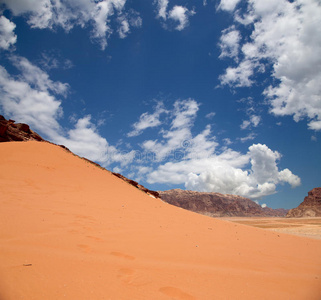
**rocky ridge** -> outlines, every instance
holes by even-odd
[[[192,191],[177,189],[165,191],[158,191],[159,194],[162,200],[173,205],[195,212],[213,217],[250,217],[254,216],[263,217],[284,217],[288,211],[284,209],[273,209],[267,207],[263,208],[253,201],[247,198],[239,196],[226,194],[201,192]]]
[[[308,192],[308,196],[305,197],[303,202],[297,207],[292,209],[287,213],[286,217],[292,217],[296,218],[303,217],[321,217],[321,187],[317,187]]]
[[[0,116],[0,142],[17,141],[27,141],[29,140],[44,141],[42,137],[35,132],[30,129],[29,125],[22,123],[15,123],[15,121],[11,119],[7,120],[1,115]]]

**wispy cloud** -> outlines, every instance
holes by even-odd
[[[116,162],[123,166],[127,165],[134,159],[135,153],[134,151],[130,151],[123,153],[114,146],[110,145],[105,138],[100,135],[98,131],[96,126],[92,123],[91,119],[91,115],[87,115],[82,118],[77,119],[73,129],[68,130],[64,135],[60,134],[54,137],[54,141],[59,144],[63,144],[77,154],[102,164],[103,166],[107,166],[111,164]]]
[[[252,132],[247,135],[248,136],[237,138],[243,143],[244,143],[248,141],[254,140],[256,138],[256,134],[253,132]]]
[[[169,2],[169,0],[155,0],[154,3],[156,4],[157,8],[157,17],[162,19],[165,20],[167,19],[167,9]]]
[[[38,67],[31,63],[30,61],[23,57],[17,56],[11,56],[10,59],[15,67],[21,72],[19,78],[20,76],[21,81],[28,83],[30,85],[35,87],[35,89],[46,92],[51,91],[59,95],[66,97],[70,86],[66,83],[62,83],[58,81],[52,81],[49,77],[49,75]]]
[[[0,48],[5,49],[3,50],[8,50],[11,46],[15,44],[17,40],[17,37],[15,33],[14,32],[16,25],[5,17],[6,16],[0,16]]]
[[[160,117],[162,113],[167,113],[167,111],[164,107],[163,103],[162,102],[158,102],[155,108],[155,111],[151,114],[147,112],[143,113],[139,118],[139,121],[135,123],[132,125],[133,129],[132,131],[127,134],[128,137],[132,137],[140,135],[145,129],[150,128],[156,127],[161,125]]]
[[[257,115],[253,115],[255,114],[251,115],[250,116],[249,120],[243,120],[242,125],[241,123],[240,127],[242,130],[247,129],[251,127],[257,127],[261,121],[261,117]]]
[[[142,143],[142,146],[145,151],[152,152],[155,154],[157,161],[160,161],[170,154],[174,151],[182,148],[186,148],[185,142],[190,143],[192,137],[190,129],[193,125],[193,123],[200,105],[195,100],[191,99],[187,99],[185,100],[178,100],[174,103],[174,107],[171,113],[172,120],[169,130],[163,130],[159,133],[162,135],[162,141],[154,140],[147,140]]]
[[[46,51],[41,54],[41,58],[39,59],[39,63],[41,67],[48,71],[49,70],[62,68],[60,69],[70,69],[74,66],[71,60],[63,58],[59,52],[60,51],[56,51],[52,50],[50,51]]]
[[[119,25],[117,32],[118,31],[120,39],[121,38],[125,38],[130,34],[131,28],[131,27],[138,28],[142,26],[142,19],[139,14],[139,13],[133,10],[129,10],[129,12],[123,13],[117,18]]]
[[[220,39],[219,47],[221,48],[221,53],[219,57],[220,58],[228,57],[231,58],[238,60],[239,49],[240,45],[241,35],[239,31],[235,29],[235,25],[223,30]]]
[[[211,119],[217,114],[215,112],[213,112],[206,114],[205,118],[206,117],[207,119]]]

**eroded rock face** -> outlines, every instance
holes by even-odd
[[[247,217],[258,216],[263,217],[267,216],[280,217],[284,217],[288,211],[284,209],[261,208],[262,207],[250,199],[239,196],[226,194],[189,191],[178,189],[163,191],[158,191],[159,194],[162,200],[176,206],[195,212],[214,217],[232,217],[230,216]]]
[[[1,114],[0,117],[0,142],[19,141],[27,141],[29,140],[44,141],[40,135],[33,131],[29,128],[29,125],[22,123],[17,123],[16,124],[14,120],[6,120]]]
[[[293,209],[292,209],[287,213],[287,217],[321,217],[321,187],[317,187],[319,188],[315,188],[308,192],[308,196],[305,197],[303,202],[297,207]]]

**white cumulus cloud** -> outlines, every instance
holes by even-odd
[[[192,130],[200,105],[193,99],[177,100],[174,104],[172,111],[168,111],[168,115],[171,120],[168,131],[163,128],[159,131],[160,138],[153,140],[145,140],[142,144],[143,152],[152,154],[152,165],[157,163],[157,167],[146,166],[143,159],[140,162],[142,169],[149,171],[145,174],[141,172],[137,175],[140,179],[144,174],[148,183],[177,184],[184,184],[187,189],[210,192],[217,192],[235,194],[255,199],[259,199],[276,192],[277,185],[287,183],[294,187],[300,185],[300,178],[288,169],[280,170],[278,164],[281,158],[280,153],[272,150],[264,144],[254,144],[249,147],[247,153],[242,153],[229,148],[231,141],[227,139],[225,147],[219,151],[219,145],[211,130],[211,126],[207,125],[203,131],[193,135]],[[250,115],[251,126],[257,126],[261,119],[255,115]],[[251,133],[245,140],[250,140],[256,136]],[[163,127],[167,124],[163,123]]]
[[[244,41],[237,59],[239,60],[237,66],[228,66],[224,74],[220,76],[221,84],[236,87],[252,87],[258,73],[266,72],[267,67],[272,66],[270,74],[272,80],[270,84],[265,87],[264,94],[270,105],[270,112],[277,116],[291,116],[297,122],[305,118],[308,120],[308,127],[313,130],[321,130],[321,72],[321,6],[319,0],[299,0],[295,1],[279,0],[268,1],[256,0],[248,0],[246,12],[238,10],[234,15],[235,24],[239,26],[246,25],[247,30],[243,32],[244,36],[242,40]],[[220,7],[230,11],[234,10],[236,1],[221,1]],[[229,56],[235,58],[232,54],[237,52],[223,46],[221,56]],[[225,38],[226,34],[223,30],[221,41]]]
[[[18,121],[27,123],[36,131],[40,133],[45,133],[50,137],[54,136],[61,130],[57,120],[62,116],[61,100],[57,99],[53,91],[50,90],[51,82],[42,82],[48,88],[41,89],[37,88],[37,82],[30,84],[22,79],[23,75],[19,78],[15,78],[8,73],[4,67],[0,66],[0,102],[5,114]]]
[[[178,22],[178,24],[175,29],[180,31],[187,27],[187,26],[189,22],[189,17],[195,14],[195,12],[193,11],[188,10],[186,7],[180,6],[174,6],[172,10],[169,12],[168,17],[173,20]]]
[[[184,6],[179,5],[175,5],[172,9],[168,10],[169,1],[167,0],[155,0],[153,4],[156,4],[157,10],[157,18],[164,20],[162,21],[164,22],[170,20],[174,21],[174,22],[179,24],[175,26],[176,30],[180,31],[186,28],[189,24],[189,18],[195,14],[195,10],[190,10]],[[167,24],[169,23],[163,23],[164,27],[164,28],[168,29],[172,28]]]
[[[241,0],[221,0],[220,4],[219,5],[219,9],[226,11],[232,12],[240,1]]]
[[[259,144],[254,144],[248,148],[250,149],[246,155],[239,154],[239,159],[247,159],[250,164],[251,168],[240,168],[240,166],[234,166],[230,164],[228,160],[224,160],[221,156],[217,156],[215,161],[199,172],[192,172],[188,174],[188,179],[185,183],[186,188],[194,190],[212,192],[217,192],[235,194],[254,199],[258,199],[276,192],[276,185],[282,183],[288,183],[293,187],[300,185],[300,178],[287,169],[280,171],[279,170],[276,162],[280,159],[280,155],[277,151],[273,151],[265,145]]]

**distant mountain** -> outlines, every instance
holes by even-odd
[[[213,217],[230,217],[234,216],[243,217],[251,217],[255,216],[262,217],[283,217],[287,214],[288,210],[284,209],[273,209],[267,207],[263,208],[253,201],[247,198],[239,196],[226,194],[216,193],[200,192],[177,189],[162,191],[158,191],[161,199],[170,204],[195,212]]]
[[[304,201],[297,207],[293,209],[289,210],[289,211],[286,216],[289,217],[321,217],[321,187],[317,187],[319,188],[315,188],[308,192],[308,196],[304,198]]]
[[[276,209],[273,209],[269,207],[265,207],[261,209],[263,210],[265,216],[268,217],[282,217],[286,216],[289,210],[289,209],[280,208]]]

